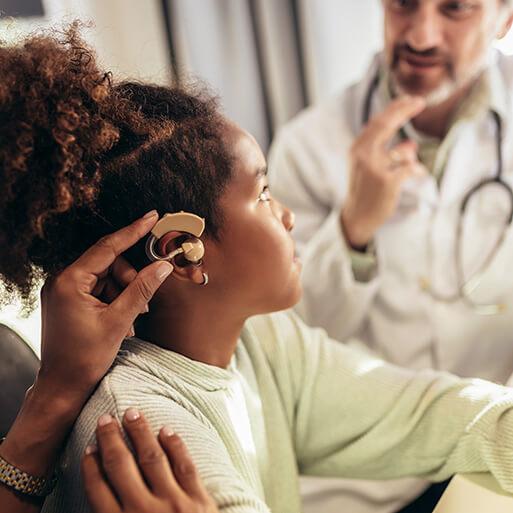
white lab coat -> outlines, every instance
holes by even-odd
[[[491,114],[461,126],[448,160],[440,187],[431,175],[420,181],[405,182],[395,215],[376,233],[375,242],[378,264],[376,276],[366,283],[358,282],[353,275],[349,254],[337,218],[346,193],[348,177],[347,156],[349,147],[361,129],[364,100],[377,68],[377,58],[363,80],[329,102],[304,111],[278,133],[269,155],[271,193],[296,213],[295,236],[303,262],[304,297],[297,310],[309,324],[324,327],[332,338],[354,344],[362,344],[394,364],[416,369],[435,367],[463,376],[474,376],[505,383],[513,371],[513,231],[509,227],[504,241],[475,294],[479,301],[506,304],[506,312],[492,316],[481,316],[462,300],[450,303],[436,301],[420,287],[420,279],[428,277],[439,292],[453,293],[456,285],[454,246],[457,221],[463,196],[477,182],[496,173],[496,127]],[[417,480],[407,479],[385,483],[323,481],[308,480],[304,483],[306,512],[392,513],[421,493],[427,484]],[[497,192],[480,195],[467,217],[464,244],[464,271],[469,276],[496,240],[492,230],[501,229],[508,203],[499,200]],[[498,77],[507,107],[503,124],[504,180],[513,185],[513,108],[510,96],[513,86],[513,59],[497,54],[489,71]],[[374,93],[371,112],[375,113],[385,108],[379,93]],[[428,241],[431,233],[432,263],[430,267]]]

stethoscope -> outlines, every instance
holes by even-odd
[[[460,205],[455,240],[455,262],[457,286],[457,291],[450,295],[444,295],[437,292],[433,287],[429,279],[420,277],[419,282],[421,289],[430,295],[433,299],[443,302],[450,303],[462,300],[472,307],[480,315],[494,315],[505,311],[506,305],[501,303],[493,304],[484,304],[476,303],[471,297],[472,292],[478,287],[485,273],[497,254],[506,235],[507,231],[513,220],[513,189],[503,180],[502,129],[502,121],[498,113],[490,109],[496,128],[496,141],[497,171],[494,177],[482,180],[472,187],[465,195]],[[462,246],[463,224],[470,200],[474,196],[489,186],[498,186],[506,192],[509,200],[510,209],[501,234],[494,246],[481,265],[466,281],[463,274]],[[377,73],[371,82],[365,98],[362,119],[362,126],[366,125],[370,119],[372,99],[379,85],[379,73]],[[401,129],[401,137],[406,138],[406,134]]]

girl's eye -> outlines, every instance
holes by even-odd
[[[259,196],[259,201],[269,202],[271,200],[271,196],[270,191],[268,186],[265,186]]]

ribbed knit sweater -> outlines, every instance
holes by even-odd
[[[126,340],[114,365],[87,404],[76,423],[62,460],[62,476],[54,493],[46,502],[43,512],[76,513],[89,511],[80,478],[79,465],[85,447],[94,441],[94,432],[98,415],[108,412],[120,419],[127,407],[134,406],[143,411],[156,432],[162,425],[170,425],[184,440],[207,488],[217,502],[220,511],[232,513],[297,513],[302,511],[297,474],[323,476],[383,479],[414,475],[443,480],[455,473],[482,471],[491,471],[505,489],[513,492],[513,392],[506,388],[479,380],[466,380],[433,371],[415,372],[398,368],[329,339],[323,331],[307,327],[290,312],[256,317],[247,322],[230,366],[226,370],[201,363],[135,338]]]

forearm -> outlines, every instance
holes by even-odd
[[[366,435],[367,448],[356,442],[351,448],[355,462],[358,457],[357,453],[367,451],[366,460],[357,471],[363,477],[387,479],[414,475],[436,481],[442,481],[457,473],[482,472],[491,472],[505,490],[511,492],[513,488],[511,457],[513,453],[513,394],[504,388],[490,383],[465,381],[450,383],[450,378],[437,378],[426,373],[418,378],[414,378],[387,413]]]
[[[317,353],[312,353],[313,343],[308,344],[307,370],[297,411],[301,469],[306,474],[373,479],[389,479],[415,475],[440,481],[456,473],[491,471],[506,490],[513,490],[511,455],[513,451],[513,394],[510,389],[480,380],[463,380],[451,375],[428,370],[417,372],[395,367],[341,345],[327,342],[317,346]]]
[[[0,447],[0,456],[13,465],[31,475],[38,476],[49,476],[52,472],[66,436],[80,412],[82,406],[86,398],[70,395],[63,395],[63,390],[53,390],[49,384],[37,380],[35,384],[27,393],[24,403],[4,442]],[[12,513],[33,513],[39,511],[42,505],[42,500],[27,500],[15,494],[5,486],[0,486],[0,510]]]

